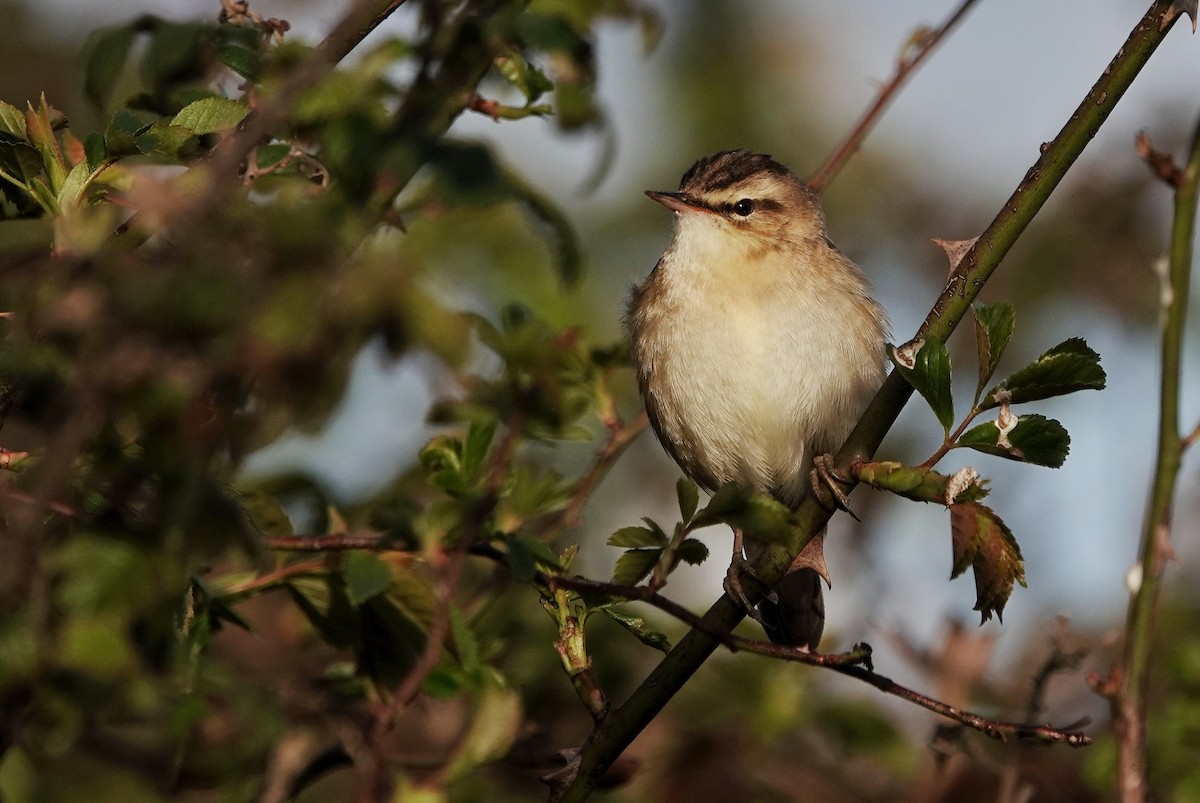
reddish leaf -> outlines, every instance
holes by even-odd
[[[977,502],[961,502],[950,505],[953,551],[952,579],[960,575],[970,566],[974,571],[977,593],[976,611],[980,611],[983,623],[989,620],[993,611],[1002,622],[1002,610],[1012,593],[1015,581],[1026,586],[1023,562],[1018,545],[1011,531],[991,509]]]

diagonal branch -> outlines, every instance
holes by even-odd
[[[1098,130],[1178,18],[1170,14],[1171,0],[1156,0],[1140,20],[1105,71],[1054,140],[1043,147],[1041,155],[993,221],[963,257],[919,330],[921,335],[945,340],[963,317],[980,290]],[[720,643],[707,632],[728,632],[745,616],[740,605],[724,595],[704,614],[705,631],[692,629],[623,704],[615,708],[581,748],[575,781],[558,797],[562,801],[584,800],[602,774],[707,659]],[[872,455],[912,394],[912,388],[893,370],[836,458],[841,467]],[[755,574],[770,586],[778,582],[793,559],[783,547],[771,547],[755,567]],[[809,496],[796,513],[809,539],[824,526],[831,514]]]
[[[915,32],[900,59],[893,77],[879,89],[871,105],[826,160],[806,182],[815,192],[820,193],[836,176],[858,149],[895,96],[915,71],[965,15],[977,0],[964,0],[938,30],[933,31],[923,28]]]

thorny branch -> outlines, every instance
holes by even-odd
[[[1117,769],[1118,787],[1123,803],[1140,803],[1153,798],[1147,766],[1147,699],[1154,620],[1163,574],[1171,552],[1172,510],[1182,455],[1194,433],[1185,438],[1181,433],[1179,419],[1180,377],[1198,201],[1200,197],[1200,124],[1198,120],[1188,161],[1182,170],[1175,169],[1169,157],[1154,153],[1147,138],[1139,138],[1139,150],[1155,170],[1175,189],[1175,201],[1168,269],[1169,293],[1165,294],[1159,399],[1160,414],[1155,473],[1141,541],[1137,578],[1128,609],[1121,662],[1104,681],[1093,678],[1093,686],[1110,697],[1117,736]],[[1164,173],[1164,163],[1172,167]]]

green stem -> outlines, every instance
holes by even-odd
[[[1155,1],[1057,137],[1043,148],[1042,154],[996,217],[959,264],[918,332],[944,341],[960,321],[986,281],[1106,119],[1174,23],[1171,0]],[[684,637],[622,705],[613,710],[582,747],[576,779],[556,798],[563,801],[583,801],[606,770],[721,643],[710,632],[730,632],[745,615],[739,604],[724,594],[703,616],[704,630],[693,629]],[[893,370],[837,456],[840,466],[871,457],[912,393],[912,388]],[[783,547],[771,547],[754,570],[768,586],[779,582],[792,558]],[[797,516],[809,538],[823,528],[831,514],[810,496],[798,509]]]
[[[1200,126],[1198,122],[1189,159],[1176,190],[1169,262],[1168,292],[1161,350],[1160,416],[1157,460],[1149,508],[1140,544],[1140,581],[1129,602],[1123,651],[1113,702],[1118,754],[1118,786],[1123,803],[1140,803],[1151,797],[1146,758],[1146,703],[1154,617],[1170,542],[1173,501],[1185,441],[1180,432],[1179,417],[1180,373],[1198,200],[1200,193]]]

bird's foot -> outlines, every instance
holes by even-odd
[[[754,572],[751,564],[739,551],[735,551],[723,582],[724,591],[737,602],[750,617],[762,623],[756,603],[751,600],[755,598],[772,599],[774,595]]]
[[[833,455],[826,453],[814,457],[812,469],[810,473],[810,483],[815,497],[822,506],[831,511],[844,510],[856,520],[862,521],[849,506],[849,501],[843,486],[851,486],[850,480],[838,471]]]

